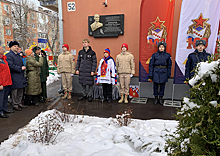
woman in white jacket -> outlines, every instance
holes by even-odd
[[[100,60],[95,81],[97,84],[100,83],[102,84],[103,90],[103,94],[104,98],[103,102],[106,101],[108,101],[108,103],[112,103],[112,85],[113,85],[117,84],[116,69],[116,65],[114,60],[110,55],[110,49],[108,48],[107,47],[104,51],[104,58],[103,58]]]

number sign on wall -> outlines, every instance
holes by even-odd
[[[68,11],[76,11],[76,7],[75,2],[67,2],[67,7]]]

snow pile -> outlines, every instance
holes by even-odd
[[[217,80],[217,75],[215,74],[213,74],[213,69],[214,71],[217,66],[218,68],[219,62],[220,60],[217,61],[213,61],[209,63],[207,62],[209,61],[203,62],[201,62],[196,65],[199,66],[198,70],[198,74],[196,74],[193,78],[189,80],[189,84],[192,86],[196,86],[195,85],[198,81],[203,79],[209,76],[211,77],[212,81],[212,82],[216,82]]]
[[[46,84],[48,85],[54,82],[54,81],[58,81],[59,79],[59,75],[57,74],[57,70],[49,70],[49,76],[47,78]]]
[[[176,114],[178,115],[182,114],[186,111],[190,109],[192,109],[196,107],[196,108],[200,108],[201,107],[193,102],[190,102],[190,99],[186,97],[184,97],[183,100],[184,104],[185,103],[182,107],[181,110]]]
[[[29,155],[34,156],[80,156],[111,156],[115,155],[119,156],[166,156],[167,154],[164,150],[165,143],[165,139],[167,134],[172,134],[176,129],[178,122],[170,120],[160,120],[156,119],[152,120],[142,120],[132,119],[132,122],[128,126],[124,126],[120,127],[113,122],[114,118],[100,118],[96,117],[84,116],[79,115],[73,122],[61,123],[64,129],[57,137],[54,143],[47,145],[39,143],[31,143],[28,138],[32,131],[38,128],[39,124],[38,125],[39,118],[44,117],[48,114],[52,114],[55,110],[51,110],[40,114],[37,117],[30,121],[30,123],[13,135],[7,140],[3,142],[0,146],[0,156],[8,156],[6,155],[14,156],[25,156]]]

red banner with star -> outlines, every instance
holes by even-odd
[[[174,12],[174,8],[175,0],[155,0],[151,1],[147,0],[142,0],[141,9],[140,30],[140,37],[139,64],[139,81],[142,82],[148,82],[149,66],[150,59],[153,53],[157,52],[158,48],[157,47],[157,43],[160,41],[164,41],[168,44],[167,45],[166,51],[171,54],[172,54],[172,39]]]

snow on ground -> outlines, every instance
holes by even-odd
[[[69,123],[62,123],[63,128],[64,126],[64,131],[57,136],[56,141],[52,144],[47,145],[39,143],[31,143],[27,139],[33,129],[37,129],[39,125],[37,121],[38,121],[39,117],[44,117],[48,114],[52,114],[55,110],[51,110],[40,114],[35,118],[31,120],[29,124],[22,128],[18,130],[18,132],[12,135],[11,135],[9,139],[1,143],[0,148],[0,155],[3,156],[164,156],[168,154],[164,151],[165,141],[165,135],[173,133],[176,129],[175,128],[179,122],[172,120],[161,120],[157,119],[149,120],[142,120],[132,119],[132,122],[127,126],[120,127],[112,120],[116,121],[116,119],[110,118],[103,118],[79,115],[73,122]],[[156,150],[161,152],[155,152]]]
[[[59,75],[57,74],[57,70],[49,70],[49,77],[48,75],[46,84],[48,85],[54,82],[54,81],[58,81],[59,79]]]

